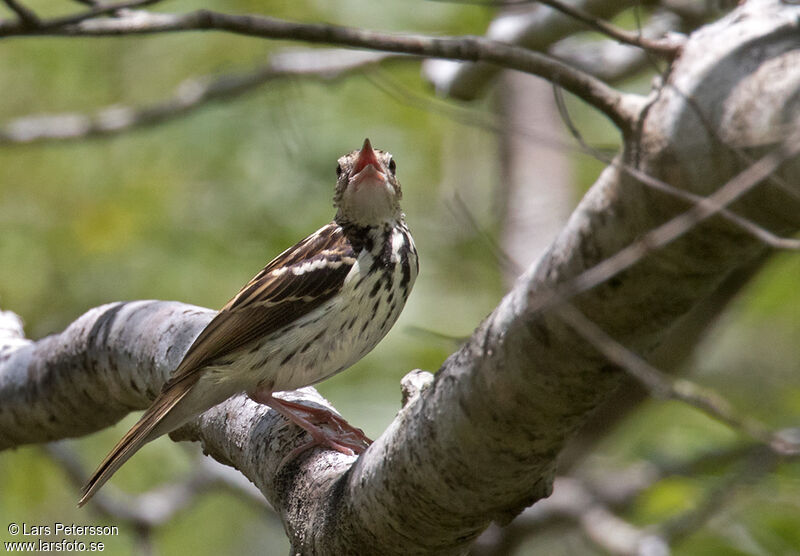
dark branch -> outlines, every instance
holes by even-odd
[[[640,106],[637,97],[626,95],[587,73],[575,69],[549,56],[511,45],[478,37],[444,37],[392,34],[334,25],[297,23],[262,16],[232,15],[206,10],[200,10],[184,14],[162,14],[139,12],[129,17],[94,19],[88,19],[87,13],[71,17],[45,21],[36,29],[28,29],[21,25],[0,25],[0,36],[58,35],[63,36],[110,36],[202,30],[214,30],[269,39],[299,40],[311,43],[336,45],[429,57],[476,62],[480,61],[536,75],[557,83],[605,114],[623,131],[629,130]],[[99,8],[93,8],[90,12],[94,14]],[[139,0],[140,5],[148,0]]]
[[[33,28],[40,26],[40,20],[33,10],[32,10],[15,0],[2,0],[6,5],[11,10],[18,16],[21,23],[27,27]]]
[[[671,60],[680,52],[683,41],[655,40],[649,39],[638,33],[633,33],[613,25],[604,20],[574,6],[565,3],[559,0],[535,0],[538,2],[559,11],[584,23],[590,27],[620,42],[641,48]]]

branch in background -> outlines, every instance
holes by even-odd
[[[199,439],[209,454],[242,470],[276,504],[296,551],[326,553],[460,551],[493,520],[505,522],[549,492],[555,460],[565,441],[589,418],[592,409],[613,390],[621,373],[595,346],[562,321],[556,313],[541,310],[538,293],[553,291],[682,211],[682,204],[662,195],[653,203],[653,193],[613,166],[604,171],[538,265],[530,267],[465,345],[446,361],[432,382],[414,392],[387,431],[357,460],[329,452],[311,451],[283,465],[283,456],[305,439],[269,410],[237,395],[202,415],[182,431],[183,438]],[[64,333],[19,347],[0,363],[0,431],[13,441],[53,433],[62,417],[81,411],[96,427],[149,400],[210,314],[169,303],[142,302],[107,306],[79,319]],[[641,352],[651,348],[684,313],[710,293],[732,269],[766,250],[764,244],[720,218],[697,222],[681,238],[643,256],[633,268],[571,300],[577,309],[621,344]],[[765,77],[756,62],[781,62],[788,72],[795,67],[796,44],[788,40],[770,48],[742,48],[743,35],[757,45],[786,35],[786,27],[796,23],[797,10],[771,1],[744,4],[735,16],[695,34],[685,46],[687,54],[676,61],[672,76],[695,86],[721,74],[735,83],[737,91],[759,91]],[[741,180],[739,161],[709,135],[681,135],[696,128],[697,114],[687,109],[685,100],[666,87],[643,117],[647,138],[664,140],[632,145],[642,170],[698,194]],[[760,225],[791,233],[800,229],[797,202],[766,186],[740,200],[740,209],[756,214]],[[786,78],[770,85],[771,102],[754,110],[760,97],[735,97],[735,107],[758,116],[736,122],[756,138],[764,122],[784,121],[796,103],[796,87]],[[727,105],[733,95],[729,81],[696,94],[697,104],[718,117],[725,113],[704,108]],[[310,388],[290,395],[324,405]],[[796,183],[798,166],[783,170]],[[697,179],[710,169],[714,179]],[[73,423],[63,429],[77,434]]]
[[[502,556],[514,553],[525,541],[544,529],[565,523],[577,526],[586,538],[605,553],[632,556],[647,554],[653,556],[669,555],[668,543],[658,535],[644,528],[637,527],[621,518],[579,478],[560,477],[555,480],[553,495],[526,510],[510,526],[502,528],[494,524],[475,542],[470,551],[470,556]]]
[[[673,380],[659,371],[642,358],[616,341],[569,303],[562,303],[555,310],[566,323],[594,345],[608,360],[617,365],[643,384],[656,399],[669,399],[681,401],[701,411],[710,417],[727,425],[738,432],[744,433],[768,446],[780,455],[800,455],[800,444],[791,442],[787,436],[770,431],[766,426],[750,417],[743,417],[736,414],[730,403],[717,393],[683,379]]]
[[[730,504],[735,496],[742,488],[753,484],[775,470],[780,461],[774,452],[763,450],[755,450],[740,462],[741,469],[723,479],[720,484],[714,486],[689,510],[657,527],[661,536],[674,546],[695,532],[701,529],[706,523]]]
[[[485,34],[488,39],[515,45],[534,51],[546,52],[550,46],[563,39],[584,29],[582,23],[555,10],[540,8],[521,13],[501,13],[490,24]],[[498,72],[498,68],[485,64],[468,64],[442,60],[429,60],[422,66],[426,77],[434,86],[438,94],[465,100],[475,99],[493,79]],[[640,4],[635,0],[582,0],[575,5],[596,17],[609,19],[628,8]]]
[[[548,50],[549,54],[572,66],[587,72],[609,83],[613,83],[634,76],[637,72],[653,66],[653,60],[647,51],[611,40],[587,41],[579,36],[570,36],[552,45]],[[641,31],[641,36],[652,39],[685,29],[682,19],[670,12],[656,11]]]
[[[626,529],[631,526],[614,515],[626,512],[642,495],[665,479],[678,476],[691,478],[703,474],[718,474],[731,466],[742,466],[742,471],[732,473],[723,485],[735,487],[743,482],[744,472],[755,469],[752,462],[765,461],[778,462],[776,454],[760,444],[737,444],[697,455],[687,460],[673,463],[637,462],[617,471],[592,472],[592,477],[560,477],[556,479],[553,495],[526,510],[507,527],[491,526],[471,547],[470,556],[503,556],[513,553],[527,540],[544,531],[567,523],[581,527],[585,535],[590,538],[595,528],[583,526],[589,520],[582,517],[591,511],[600,510],[602,520],[612,524],[618,523],[623,532],[634,533],[606,541],[602,530],[596,543],[606,551],[619,554],[644,555],[648,546],[660,551],[682,538],[679,533],[690,534],[690,529],[681,524],[696,526],[701,523],[693,510],[663,525],[644,529]],[[762,465],[757,476],[765,474]],[[711,506],[708,500],[701,506]]]
[[[592,14],[572,4],[568,4],[559,0],[524,0],[512,2],[508,2],[489,0],[433,0],[438,2],[449,3],[477,5],[489,7],[501,7],[518,6],[524,4],[539,4],[547,6],[584,24],[592,29],[613,39],[617,42],[634,46],[670,60],[679,54],[681,45],[684,41],[676,38],[669,39],[655,40],[645,37],[640,33],[634,33],[616,26],[603,19]]]
[[[231,15],[205,10],[181,14],[170,14],[139,12],[115,18],[91,19],[73,24],[56,24],[46,19],[39,28],[29,29],[19,25],[0,25],[0,36],[32,36],[45,35],[68,36],[110,36],[175,32],[199,30],[215,30],[270,39],[284,39],[369,49],[420,56],[487,63],[536,75],[557,83],[603,113],[623,131],[629,131],[641,107],[641,97],[621,93],[595,77],[575,69],[549,56],[522,48],[478,37],[446,37],[392,34],[334,25],[296,23],[267,17]]]
[[[588,144],[583,138],[567,112],[560,88],[553,86],[558,107],[564,122],[579,146],[574,146],[530,126],[520,125],[519,118],[504,118],[485,112],[444,102],[437,102],[430,98],[418,94],[385,73],[377,72],[368,78],[381,90],[399,102],[441,115],[458,123],[481,128],[498,135],[513,134],[546,148],[559,151],[571,151],[588,155],[603,163],[620,169],[643,185],[655,190],[686,201],[692,206],[708,202],[708,198],[674,186],[622,161],[619,157],[613,157]],[[800,240],[776,235],[758,224],[722,206],[718,206],[716,213],[772,248],[784,250],[800,250]],[[770,141],[781,142],[793,129],[784,125],[782,137],[777,135],[774,128],[770,131]],[[771,175],[770,180],[782,182],[777,176]],[[741,158],[752,165],[752,159]],[[496,260],[508,259],[504,256]]]
[[[163,525],[193,504],[199,496],[216,489],[225,488],[262,510],[267,510],[266,515],[275,515],[259,491],[239,473],[208,458],[199,457],[188,479],[157,488],[146,493],[134,496],[126,495],[114,488],[113,484],[109,485],[97,494],[95,502],[91,507],[101,514],[116,521],[130,524],[134,530],[149,529]],[[80,490],[90,475],[75,452],[62,442],[48,443],[43,448],[46,454],[63,469],[76,491]]]
[[[598,32],[602,33],[619,42],[637,47],[671,60],[678,55],[685,38],[680,40],[674,36],[670,39],[653,40],[646,37],[641,33],[634,33],[620,28],[575,6],[556,0],[536,0],[536,2],[548,6],[582,22]]]
[[[159,124],[187,115],[213,102],[239,97],[275,80],[292,77],[301,77],[333,80],[376,65],[384,60],[402,56],[383,53],[342,50],[307,50],[287,51],[272,56],[269,63],[249,72],[219,76],[207,76],[190,78],[180,83],[170,98],[148,106],[138,107],[110,106],[99,110],[93,114],[80,114],[34,115],[17,118],[0,126],[0,145],[9,144],[72,140],[116,135],[133,129]]]
[[[40,20],[33,10],[28,8],[16,0],[3,0],[6,6],[18,16],[21,23],[24,25],[31,27],[36,27],[40,25]]]
[[[800,151],[800,132],[795,132],[774,149],[735,176],[709,196],[703,198],[690,208],[644,234],[635,241],[580,274],[567,283],[560,285],[558,291],[540,293],[536,302],[542,309],[572,298],[597,286],[604,283],[640,262],[646,255],[664,247],[683,236],[702,222],[712,217],[769,178],[786,162],[797,156]],[[786,240],[794,250],[798,248],[797,242]],[[746,226],[745,231],[752,231]],[[759,240],[763,238],[754,234]]]
[[[513,72],[507,72],[501,76],[502,86],[497,89],[494,105],[501,121],[514,123],[507,126],[499,126],[498,143],[498,160],[499,176],[493,187],[497,207],[494,216],[502,238],[502,246],[499,250],[516,263],[516,268],[501,267],[505,283],[511,288],[520,271],[538,259],[563,227],[577,201],[570,185],[574,175],[568,150],[550,149],[514,131],[519,127],[532,129],[559,142],[564,142],[565,133],[557,115],[548,84],[539,79]]]

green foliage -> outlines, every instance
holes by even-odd
[[[366,136],[395,155],[404,192],[404,206],[420,252],[422,272],[403,316],[385,341],[361,363],[318,386],[345,416],[374,437],[384,430],[400,406],[399,378],[414,367],[434,371],[497,303],[504,290],[496,259],[482,232],[497,233],[491,199],[498,185],[494,136],[389,96],[375,86],[375,77],[355,76],[337,82],[275,81],[235,101],[213,104],[181,120],[111,138],[71,143],[0,147],[0,307],[22,315],[29,337],[37,338],[62,329],[90,307],[122,299],[168,298],[218,308],[273,256],[330,220],[336,157],[359,146]],[[216,32],[112,39],[11,39],[0,47],[1,121],[29,114],[91,111],[110,105],[142,105],[164,99],[188,76],[246,71],[287,45]],[[798,258],[785,256],[774,262],[726,317],[693,362],[694,378],[720,390],[741,408],[776,426],[789,426],[800,413]],[[678,545],[679,555],[796,553],[799,545],[798,464],[787,464],[768,480],[745,489],[716,523]],[[430,2],[261,2],[240,0],[203,5],[228,12],[255,12],[302,21],[320,21],[388,30],[482,34],[491,13],[483,8]],[[238,497],[209,493],[154,535],[154,546],[163,554],[285,553],[287,545],[281,526]],[[683,461],[735,441],[732,432],[680,404],[648,403],[604,442],[599,451],[619,467],[642,459]],[[89,509],[76,510],[77,489],[38,447],[28,447],[0,456],[0,522],[108,524]],[[192,460],[182,447],[161,439],[137,455],[108,485],[136,493],[191,474]],[[642,526],[691,510],[708,489],[705,478],[665,480],[638,499],[626,517]],[[570,99],[570,111],[590,143],[615,146],[619,137],[601,117]],[[77,442],[86,469],[95,465],[135,419],[133,415],[119,425]],[[587,553],[589,545],[574,535],[544,536],[534,548],[548,554]],[[413,93],[428,95],[416,64],[389,63],[382,70]],[[576,192],[587,188],[603,166],[588,157],[576,156]],[[130,554],[134,543],[132,529],[110,541],[106,554]],[[30,4],[43,13],[65,13],[65,3],[49,0]],[[459,217],[455,195],[464,199],[482,231]],[[171,11],[193,10],[196,4],[180,0],[158,8]],[[629,85],[638,90],[647,85],[645,79]]]

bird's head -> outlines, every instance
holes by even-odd
[[[402,216],[399,202],[402,197],[401,187],[395,176],[396,166],[391,154],[381,150],[372,148],[369,139],[365,139],[362,148],[339,158],[337,169],[338,178],[334,200],[334,206],[338,209],[335,220],[341,224],[354,224],[360,226],[379,226],[399,220]]]

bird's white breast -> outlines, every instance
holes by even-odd
[[[410,234],[404,225],[386,230],[376,229],[372,250],[361,250],[339,293],[303,317],[263,339],[258,349],[252,349],[236,361],[235,368],[228,368],[219,378],[232,379],[244,389],[249,391],[257,386],[269,388],[273,391],[291,390],[316,383],[351,366],[369,352],[387,333],[400,315],[418,272],[417,254]]]

